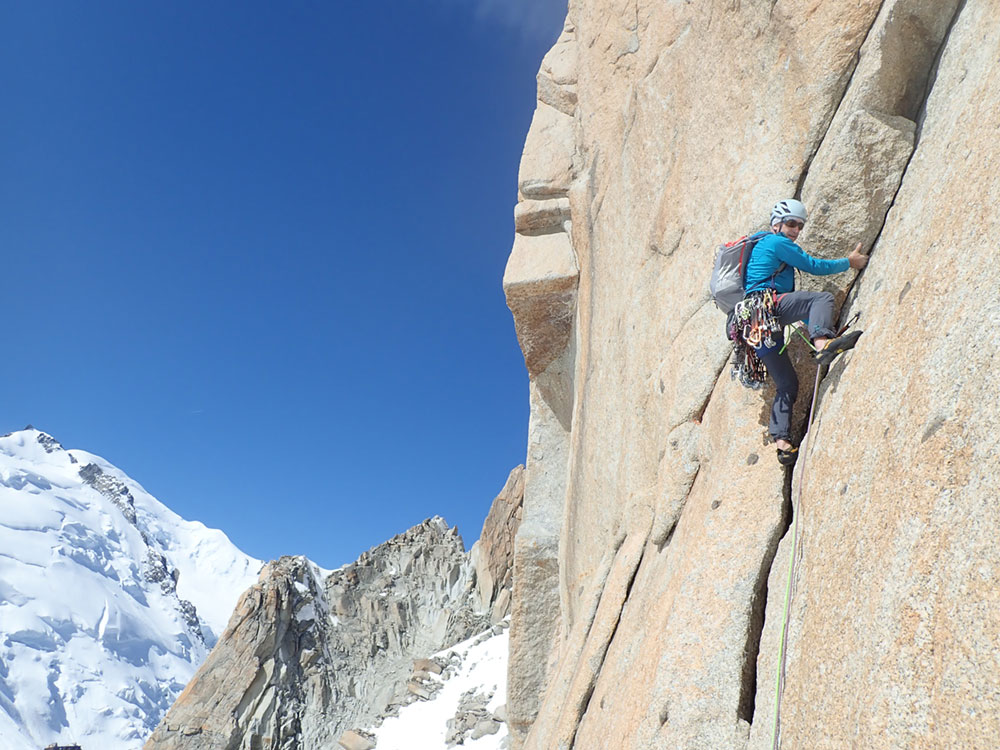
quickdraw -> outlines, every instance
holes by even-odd
[[[842,335],[852,326],[859,320],[860,316],[860,312],[857,312],[838,330],[836,336],[838,337]]]
[[[762,388],[766,381],[766,369],[755,350],[763,347],[773,347],[777,345],[775,334],[780,333],[781,327],[777,316],[775,291],[768,289],[748,294],[736,307],[732,316],[728,332],[734,351],[732,377],[739,380],[746,388],[757,389]]]

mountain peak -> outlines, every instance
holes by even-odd
[[[213,645],[241,591],[254,582],[260,563],[237,550],[222,533],[180,518],[109,462],[84,451],[66,450],[54,437],[30,426],[0,438],[0,610],[0,745],[10,750],[34,750],[54,742],[67,743],[85,738],[102,747],[133,746],[151,731]],[[199,574],[199,570],[212,569],[211,577]]]

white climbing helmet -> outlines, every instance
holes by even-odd
[[[807,220],[807,212],[803,203],[795,199],[787,199],[779,202],[772,209],[770,222],[772,226],[777,223],[782,222],[790,218],[798,219],[804,222]]]

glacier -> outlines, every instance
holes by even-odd
[[[53,743],[78,743],[86,750],[133,750],[146,739],[195,672],[224,629],[240,594],[255,581],[263,563],[241,552],[224,533],[178,516],[115,466],[85,450],[65,449],[47,433],[29,427],[0,438],[0,746],[8,750],[37,750]]]

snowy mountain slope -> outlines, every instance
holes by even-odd
[[[128,750],[140,746],[201,663],[223,629],[240,593],[255,581],[261,563],[239,552],[222,533],[178,517],[112,464],[84,451],[66,450],[47,434],[29,428],[0,438],[0,747],[11,750],[36,750],[53,742],[80,742],[85,750]]]
[[[431,700],[416,702],[401,708],[397,716],[386,718],[378,728],[370,731],[378,750],[447,750],[457,744],[468,750],[500,750],[508,746],[507,725],[500,719],[505,716],[508,631],[497,632],[493,629],[435,654],[433,660],[446,666],[441,676],[427,675],[426,686],[432,695]]]

